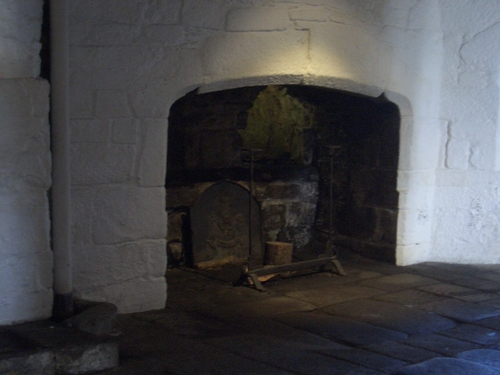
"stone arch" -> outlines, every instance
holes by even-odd
[[[402,265],[414,263],[425,260],[428,253],[431,240],[432,211],[430,209],[434,195],[433,188],[427,185],[423,187],[419,179],[423,176],[426,181],[432,183],[434,178],[432,170],[423,172],[417,170],[420,156],[416,155],[423,146],[421,136],[426,132],[416,128],[417,124],[410,99],[405,95],[370,85],[365,85],[353,80],[335,77],[304,75],[268,75],[256,77],[243,77],[236,79],[223,79],[207,83],[186,86],[177,90],[176,99],[171,102],[173,103],[195,87],[199,93],[204,93],[241,88],[246,86],[269,85],[295,85],[314,86],[368,96],[375,98],[379,97],[392,103],[398,108],[400,115],[400,127],[398,173],[397,189],[400,194],[398,208],[403,214],[398,218],[396,252],[395,256],[397,264]]]

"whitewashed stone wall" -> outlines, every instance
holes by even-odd
[[[440,115],[444,122],[444,137],[440,147],[439,169],[436,174],[435,222],[433,227],[435,232],[434,243],[429,258],[435,261],[473,263],[500,263],[500,162],[500,133],[499,122],[500,98],[499,94],[500,48],[498,41],[500,37],[500,3],[485,0],[475,1],[445,1],[440,2],[444,40],[444,61]]]
[[[121,312],[143,311],[164,307],[166,296],[166,227],[165,190],[167,127],[167,116],[138,115],[131,99],[130,85],[159,61],[157,49],[165,54],[165,49],[160,42],[148,41],[159,33],[171,32],[162,23],[179,16],[169,14],[176,9],[159,13],[156,7],[134,1],[72,1],[70,25],[71,55],[71,128],[74,276],[75,296],[115,303]]]
[[[50,248],[49,232],[50,228],[47,192],[51,182],[50,148],[48,116],[49,106],[49,84],[39,78],[40,60],[38,55],[40,48],[38,41],[40,37],[43,0],[0,0],[0,222],[0,325],[49,317],[52,311],[52,255]]]
[[[78,296],[115,302],[123,312],[162,307],[165,301],[166,291],[163,275],[165,264],[164,242],[166,223],[163,192],[169,108],[176,99],[197,87],[205,91],[264,84],[295,84],[316,85],[376,96],[383,94],[399,106],[401,114],[401,136],[399,173],[400,209],[398,232],[397,261],[402,265],[431,260],[492,262],[498,260],[491,245],[496,243],[496,202],[497,134],[498,101],[495,48],[488,47],[496,32],[496,2],[463,0],[374,0],[370,1],[314,0],[233,1],[175,0],[138,1],[74,0],[71,4],[71,97],[73,212],[74,216],[75,286]],[[470,13],[475,17],[472,23],[467,17]]]
[[[498,263],[499,229],[500,112],[499,69],[500,6],[493,0],[380,0],[356,1],[334,0],[215,1],[195,0],[159,0],[144,2],[129,0],[71,0],[71,94],[73,242],[76,296],[115,302],[123,313],[163,307],[166,296],[164,181],[169,107],[177,98],[197,87],[205,91],[259,84],[296,84],[317,85],[375,96],[383,93],[399,106],[402,116],[399,176],[400,205],[397,258],[400,265],[429,260],[470,263]],[[47,192],[50,185],[50,167],[48,109],[48,84],[38,78],[42,0],[0,0],[0,295],[0,324],[49,317],[52,305],[52,254],[49,247],[49,215]]]

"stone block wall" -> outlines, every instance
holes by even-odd
[[[41,46],[39,42],[42,22],[42,0],[17,1],[13,0],[0,0],[0,212],[0,325],[49,317],[52,309],[52,257],[49,234],[50,230],[48,192],[51,182],[50,132],[48,120],[49,106],[49,84],[39,77],[40,67],[39,53]]]
[[[330,223],[330,160],[328,146],[334,146],[332,158],[332,239],[334,244],[346,247],[365,256],[382,261],[394,262],[397,243],[398,200],[397,175],[400,147],[399,141],[400,115],[397,106],[382,97],[375,99],[322,88],[291,86],[289,92],[314,107],[316,125],[314,129],[316,142],[314,162],[318,167],[319,182],[318,205],[315,222],[317,238],[326,244]]]
[[[309,245],[314,238],[314,228],[317,210],[318,196],[318,180],[312,179],[308,181],[301,180],[281,181],[277,181],[266,184],[264,183],[257,183],[255,187],[256,197],[261,202],[263,241],[279,241],[292,243],[294,247],[294,252],[299,252]]]
[[[166,121],[161,119],[127,119],[127,105],[119,96],[117,101],[106,101],[103,107],[95,106],[94,118],[71,119],[72,179],[74,272],[75,294],[84,299],[113,302],[118,305],[120,313],[161,308],[165,305],[166,287],[164,276],[166,265],[166,222],[165,199]],[[107,93],[99,98],[110,98]]]
[[[70,1],[70,58],[71,80],[70,90],[72,197],[74,272],[75,295],[86,299],[111,302],[117,305],[120,312],[142,311],[161,308],[165,305],[166,293],[165,271],[166,267],[166,218],[164,185],[166,165],[167,118],[150,114],[140,115],[141,110],[131,98],[133,83],[159,61],[150,43],[160,47],[157,33],[168,33],[174,37],[176,27],[170,25],[177,17],[179,4],[163,1],[151,5],[132,2]],[[160,17],[155,6],[166,7]]]
[[[399,195],[398,206],[396,260],[401,265],[430,260],[471,263],[499,262],[498,249],[499,120],[498,47],[500,9],[494,1],[394,0],[351,2],[337,0],[245,2],[218,2],[195,0],[118,1],[72,0],[70,4],[72,163],[75,259],[89,262],[74,271],[76,292],[83,296],[117,303],[122,311],[135,311],[162,306],[166,296],[165,280],[156,268],[147,268],[145,259],[135,271],[118,268],[124,253],[138,247],[141,260],[150,257],[163,267],[165,260],[159,249],[163,247],[165,226],[164,184],[168,118],[172,102],[198,86],[202,92],[246,86],[277,84],[317,85],[377,97],[384,93],[387,99],[397,105],[401,118],[397,187]],[[0,323],[48,317],[51,305],[51,253],[49,249],[49,211],[46,194],[50,184],[50,159],[48,135],[48,84],[39,79],[39,43],[43,1],[39,0],[0,0],[0,65],[1,105],[0,215],[1,221],[0,251],[5,262],[1,272]],[[89,256],[104,253],[111,271],[99,270],[100,259]],[[100,205],[105,203],[108,211],[101,216]],[[15,268],[17,277],[8,277]]]
[[[120,1],[74,0],[71,4],[71,116],[73,129],[79,128],[73,142],[73,203],[79,214],[75,220],[82,243],[75,240],[76,259],[83,258],[89,247],[95,252],[102,246],[112,246],[116,263],[120,261],[121,245],[143,241],[164,242],[163,235],[128,217],[136,212],[153,207],[151,218],[161,217],[166,228],[162,177],[166,170],[165,149],[170,106],[180,97],[198,87],[204,92],[237,87],[276,84],[314,85],[377,97],[384,93],[386,98],[397,105],[401,118],[398,170],[397,175],[398,204],[396,260],[401,265],[431,260],[488,262],[498,260],[493,250],[497,244],[496,169],[498,113],[495,49],[482,47],[495,45],[497,8],[494,2],[423,0],[408,1],[392,0],[349,2],[337,0],[246,2],[213,2],[197,0]],[[165,288],[136,303],[128,285],[164,285],[164,280],[153,273],[129,275],[126,283],[113,273],[111,283],[103,275],[86,284],[81,281],[89,268],[77,270],[75,277],[78,293],[109,300],[118,304],[122,311],[163,304]],[[122,214],[102,217],[110,231],[96,235],[93,220],[103,196],[109,197],[108,208]],[[121,197],[131,198],[131,204],[123,203]],[[473,22],[466,19],[467,14],[473,14]]]
[[[443,262],[484,263],[500,263],[499,248],[500,212],[498,187],[500,183],[500,141],[499,110],[500,106],[499,81],[500,52],[497,41],[500,36],[500,7],[496,4],[485,1],[477,3],[461,0],[452,4],[443,0],[440,4],[442,19],[445,69],[441,87],[442,93],[440,115],[442,122],[443,141],[440,145],[439,167],[436,173],[435,221],[434,226],[435,235],[430,258]]]
[[[75,293],[87,298],[108,300],[117,304],[122,312],[163,306],[166,294],[165,279],[153,271],[120,274],[116,265],[122,263],[122,247],[154,242],[159,250],[165,243],[165,233],[155,228],[166,228],[164,189],[168,119],[171,106],[180,97],[198,87],[203,92],[229,88],[275,84],[297,84],[323,86],[377,97],[385,91],[401,109],[403,128],[409,139],[403,143],[404,168],[422,170],[421,160],[406,149],[414,148],[412,139],[420,136],[420,130],[413,128],[414,116],[431,123],[436,117],[433,106],[437,88],[436,71],[425,69],[423,62],[401,48],[411,40],[412,46],[422,50],[440,35],[434,23],[435,0],[418,1],[412,6],[406,2],[388,1],[353,4],[334,0],[288,2],[277,0],[262,4],[173,0],[145,2],[122,0],[119,5],[107,1],[73,0],[70,5],[72,166],[75,264],[87,264],[75,270]],[[407,232],[402,232],[398,246],[413,245],[413,262],[426,252],[431,242],[428,223],[419,232],[423,236],[417,245],[407,242]],[[405,197],[408,211],[414,214],[422,203],[414,199],[411,185]],[[109,253],[107,270],[98,271],[100,259],[88,256],[104,250]],[[133,285],[149,285],[154,292],[144,294],[136,301]],[[425,58],[425,64],[439,64],[440,55]],[[432,166],[424,166],[425,173],[432,174]],[[401,263],[408,262],[403,251]],[[407,79],[418,75],[418,80]]]

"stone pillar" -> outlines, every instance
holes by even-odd
[[[0,263],[0,325],[50,317],[52,305],[52,271],[53,263],[49,236],[50,228],[47,192],[50,187],[50,143],[48,117],[49,107],[49,86],[46,81],[39,78],[40,68],[40,37],[43,0],[24,1],[0,0],[0,48],[2,56],[0,60]]]

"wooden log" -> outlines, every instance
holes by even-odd
[[[265,265],[282,265],[287,264],[292,262],[293,247],[292,243],[278,242],[270,241],[272,242],[266,242],[266,248]]]

